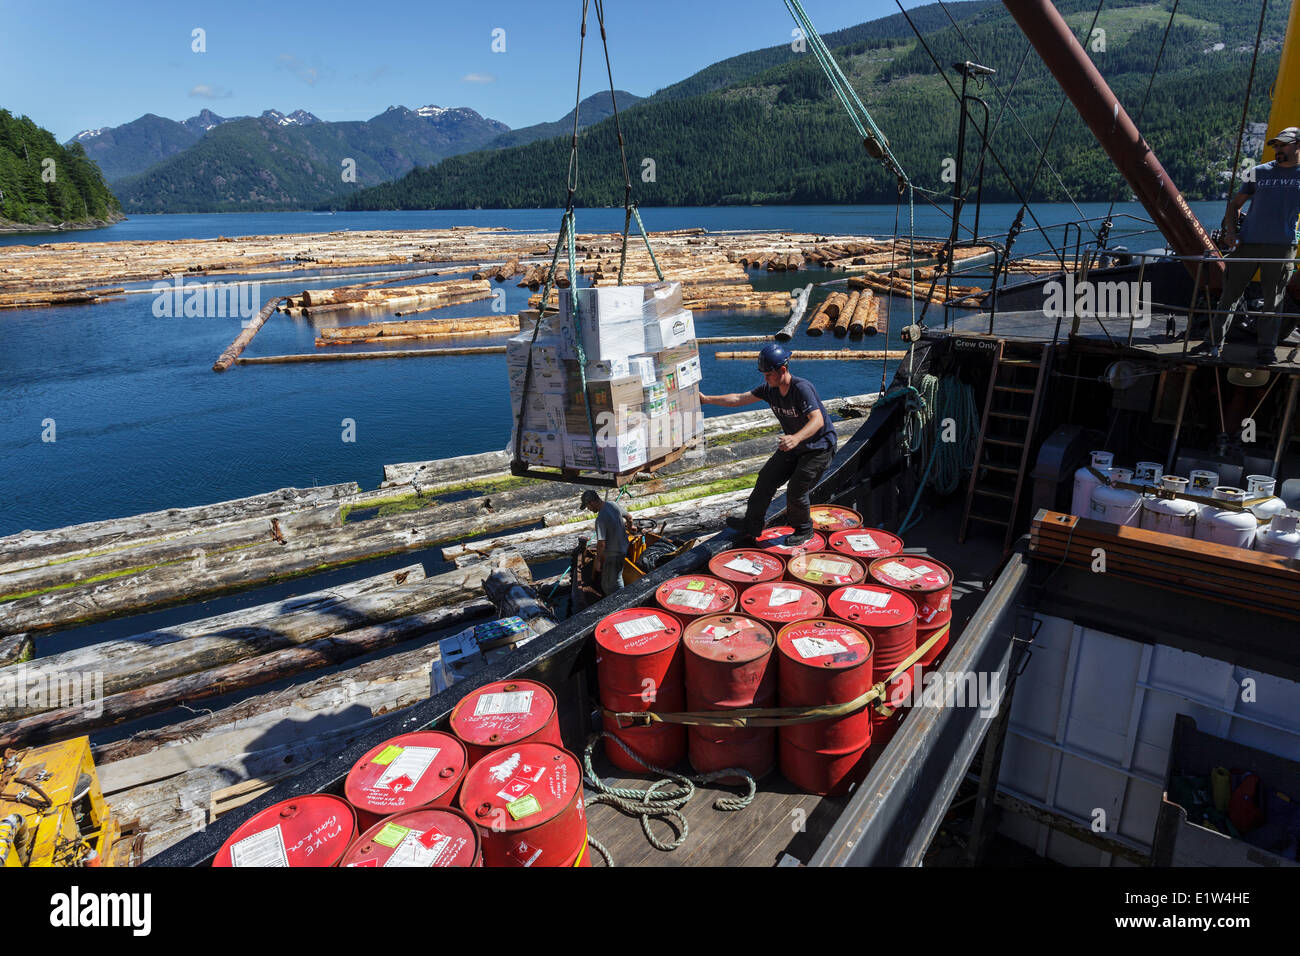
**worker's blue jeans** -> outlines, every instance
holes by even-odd
[[[625,555],[621,554],[606,554],[601,575],[601,592],[607,596],[624,586],[622,575]]]
[[[832,459],[834,452],[832,448],[823,451],[787,452],[777,451],[761,469],[748,501],[745,519],[747,534],[754,537],[761,533],[767,510],[781,485],[787,482],[786,523],[794,528],[796,535],[812,531],[810,493]]]

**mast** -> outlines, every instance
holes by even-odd
[[[1287,127],[1300,125],[1300,19],[1293,4],[1289,12],[1287,28],[1276,80],[1271,92],[1272,100],[1265,141]]]
[[[1200,275],[1213,290],[1221,287],[1224,267],[1219,252],[1139,131],[1058,11],[1050,0],[1003,0],[1006,7],[1175,252],[1183,256],[1208,257]],[[1194,275],[1198,270],[1197,264],[1185,263]]]

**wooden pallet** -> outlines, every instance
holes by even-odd
[[[1092,569],[1099,550],[1104,553],[1105,574],[1128,581],[1300,622],[1300,563],[1266,553],[1103,522],[1040,509],[1032,524],[1030,538],[1030,555],[1040,563]]]
[[[613,474],[565,468],[540,468],[527,462],[512,461],[510,467],[512,475],[540,480],[556,481],[598,487],[620,488],[632,482],[640,475],[653,473],[679,460],[696,445],[692,444],[676,450],[660,458],[623,473]]]

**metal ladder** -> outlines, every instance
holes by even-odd
[[[1014,529],[1051,361],[1053,346],[1049,343],[1024,343],[1015,357],[1009,357],[1006,340],[998,340],[990,375],[977,446],[958,538],[959,543],[965,542],[970,521],[1005,527],[1003,551],[1009,550],[1014,539]],[[1023,380],[1025,371],[1035,373],[1032,386]]]

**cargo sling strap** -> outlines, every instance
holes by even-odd
[[[898,665],[888,677],[872,686],[868,691],[853,700],[839,704],[766,708],[745,708],[716,711],[666,713],[646,712],[616,712],[605,709],[604,714],[615,721],[620,729],[663,723],[733,728],[754,727],[785,727],[847,716],[871,704],[881,716],[890,716],[895,710],[887,705],[888,684],[902,675],[921,659],[935,644],[949,633],[951,625],[946,623]]]
[[[567,176],[567,198],[553,257],[542,291],[538,315],[529,344],[530,361],[526,365],[519,409],[516,414],[513,458],[520,461],[523,425],[532,373],[531,354],[545,317],[551,291],[555,285],[561,247],[567,252],[569,288],[576,291],[576,243],[575,198],[578,182],[578,141],[583,62],[590,0],[584,0],[581,22],[573,130]],[[625,185],[625,220],[622,237],[618,285],[623,285],[629,230],[634,218],[658,278],[662,282],[664,276],[651,245],[636,203],[632,199],[632,187],[616,100],[604,21],[603,0],[594,0],[610,86],[611,101]],[[578,366],[589,433],[594,449],[596,445],[596,431],[587,389],[586,358],[580,335],[575,327],[574,341],[578,357]],[[574,313],[578,305],[575,295],[572,300]]]

